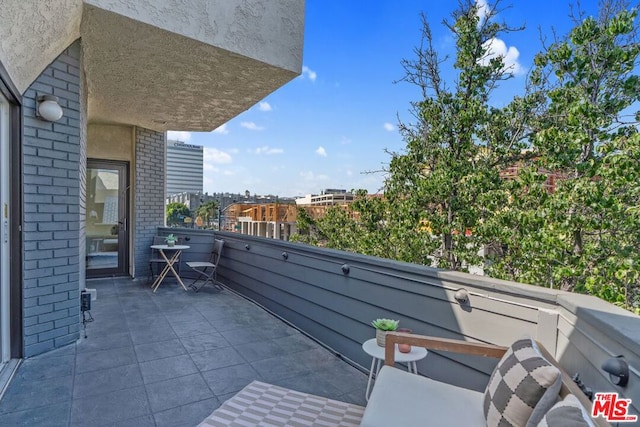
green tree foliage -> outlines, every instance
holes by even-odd
[[[417,59],[403,62],[406,73],[405,81],[417,85],[422,91],[423,99],[412,104],[416,123],[409,125],[401,124],[400,129],[407,144],[406,152],[393,154],[384,193],[392,207],[389,225],[395,233],[404,231],[401,241],[410,242],[419,253],[413,255],[413,260],[423,262],[430,260],[433,265],[454,270],[464,270],[470,265],[479,265],[482,259],[478,254],[485,242],[484,236],[477,231],[485,219],[500,202],[502,182],[500,178],[500,169],[519,157],[523,142],[519,123],[510,120],[513,104],[503,108],[492,107],[489,102],[491,95],[501,81],[513,76],[500,56],[493,56],[490,49],[492,41],[513,29],[493,21],[495,9],[490,9],[482,16],[475,2],[467,1],[453,15],[453,23],[445,23],[456,43],[457,50],[453,67],[457,75],[449,85],[441,77],[441,69],[446,62],[435,49],[429,25],[423,18],[423,43],[415,51]],[[400,258],[411,258],[411,252]]]
[[[404,153],[392,153],[383,198],[368,198],[362,190],[350,208],[355,214],[341,208],[332,209],[316,223],[321,240],[326,246],[350,251],[459,270],[482,263],[478,253],[484,243],[483,236],[475,231],[506,195],[501,189],[500,168],[519,158],[523,142],[522,120],[514,120],[514,111],[521,111],[522,98],[503,108],[490,107],[489,98],[501,81],[511,77],[511,71],[505,65],[501,57],[492,55],[490,48],[492,41],[500,35],[514,30],[505,25],[492,22],[496,9],[488,9],[486,15],[482,15],[475,2],[467,0],[452,15],[452,22],[445,23],[457,45],[457,54],[453,61],[441,57],[436,49],[429,24],[423,15],[422,43],[414,51],[417,59],[402,61],[406,74],[402,81],[415,85],[421,90],[422,99],[411,104],[415,124],[400,123],[400,131],[407,144]],[[452,66],[456,74],[451,85],[440,77],[444,66]]]
[[[290,238],[291,241],[305,243],[314,245],[318,245],[318,239],[315,220],[312,218],[304,208],[298,208],[296,221],[297,231]]]
[[[218,205],[216,201],[210,200],[200,205],[196,211],[196,215],[202,218],[206,226],[210,225],[212,219],[216,217],[216,214]]]
[[[423,41],[415,51],[416,59],[402,62],[407,74],[403,80],[416,85],[422,92],[422,99],[411,104],[416,123],[399,125],[407,147],[402,153],[392,153],[383,198],[368,198],[362,190],[350,209],[336,208],[315,223],[319,242],[330,247],[461,271],[472,265],[483,265],[489,276],[595,295],[632,310],[640,311],[640,139],[639,124],[640,78],[637,71],[640,48],[636,38],[637,13],[618,0],[603,1],[598,18],[574,16],[576,26],[566,37],[557,39],[536,56],[525,93],[500,109],[491,105],[491,95],[500,82],[512,75],[500,57],[494,57],[489,50],[492,40],[512,29],[494,22],[496,7],[490,4],[488,15],[480,17],[475,2],[465,1],[453,15],[453,23],[445,23],[456,43],[455,78],[449,84],[441,78],[441,68],[447,61],[436,52],[428,23],[423,18]],[[517,174],[506,174],[513,165],[519,167]],[[548,176],[555,178],[552,192]],[[491,254],[483,258],[481,249]]]
[[[167,225],[172,225],[183,224],[183,219],[179,218],[182,217],[190,216],[190,211],[188,207],[182,203],[176,202],[171,202],[166,207],[166,219]]]
[[[609,3],[598,18],[576,16],[576,25],[567,37],[556,41],[535,58],[535,68],[531,74],[532,84],[547,97],[544,109],[531,123],[533,149],[536,155],[511,185],[512,202],[498,216],[504,231],[501,237],[508,247],[504,256],[497,258],[488,271],[491,275],[568,290],[589,293],[629,308],[638,305],[638,280],[640,276],[640,218],[636,207],[640,205],[640,142],[637,103],[640,99],[640,78],[635,73],[640,52],[640,46],[635,38],[637,11],[620,8],[620,3]],[[544,188],[546,177],[541,171],[552,171],[559,174],[555,192],[547,192]]]

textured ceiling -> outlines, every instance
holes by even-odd
[[[23,93],[48,65],[79,36],[83,51],[83,64],[88,92],[88,115],[91,122],[139,125],[156,130],[212,130],[248,108],[299,74],[301,69],[304,20],[304,0],[125,0],[50,0],[44,1],[0,0],[0,60],[19,91]]]
[[[81,30],[89,103],[88,108],[89,120],[94,122],[135,124],[157,130],[212,130],[250,107],[276,89],[297,76],[297,72],[287,70],[182,36],[97,8],[85,6]]]
[[[7,0],[0,0],[0,60],[6,69],[19,92],[23,93],[50,63],[80,36],[79,32],[82,9],[82,0],[49,0],[45,1]]]

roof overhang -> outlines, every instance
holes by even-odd
[[[88,118],[90,122],[132,124],[160,131],[171,130],[211,131],[248,108],[298,75],[301,71],[304,22],[304,0],[184,0],[124,1],[102,0],[50,0],[46,2],[25,2],[21,0],[8,0],[0,21],[0,59],[21,92],[25,91],[44,69],[69,45],[78,38],[82,40],[83,64],[88,92]]]

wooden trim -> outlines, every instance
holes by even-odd
[[[395,362],[395,344],[408,344],[416,346],[424,347],[431,350],[447,351],[472,355],[497,358],[501,358],[508,348],[489,344],[468,342],[466,341],[427,336],[418,335],[394,332],[388,332],[386,336],[385,355],[385,365],[394,366]]]

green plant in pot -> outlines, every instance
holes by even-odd
[[[399,320],[395,320],[389,319],[382,318],[372,321],[371,323],[376,329],[376,341],[379,346],[384,347],[386,338],[386,333],[390,331],[396,331],[399,324]]]
[[[177,236],[176,238],[173,234],[169,234],[165,239],[166,242],[169,247],[173,247],[175,244],[177,240]]]

